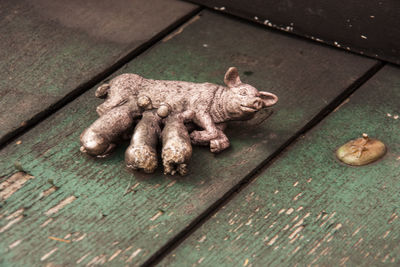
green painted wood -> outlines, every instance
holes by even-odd
[[[106,70],[125,56],[145,43],[179,19],[195,10],[196,6],[191,4],[173,0],[144,0],[130,1],[126,0],[108,1],[53,1],[49,0],[29,1],[0,1],[0,74],[1,78],[0,83],[0,143],[4,142],[12,132],[25,126],[55,104],[76,90],[80,86]]]
[[[262,116],[248,123],[233,125],[226,131],[233,147],[218,155],[214,155],[203,147],[195,147],[190,166],[191,173],[185,177],[165,177],[159,168],[154,175],[128,172],[124,167],[123,154],[128,144],[123,145],[110,157],[104,160],[89,158],[79,152],[79,134],[97,118],[95,107],[102,101],[94,97],[94,89],[87,92],[21,137],[20,144],[11,144],[0,152],[0,168],[3,181],[16,172],[15,164],[35,178],[25,177],[25,184],[3,203],[0,229],[8,228],[0,234],[0,251],[3,262],[10,265],[39,264],[91,265],[96,262],[119,266],[126,263],[137,265],[141,264],[184,229],[201,214],[260,164],[340,93],[374,65],[376,61],[349,54],[253,26],[240,21],[209,12],[204,13],[128,64],[119,72],[135,72],[150,78],[222,83],[224,74],[228,67],[234,65],[239,68],[243,80],[261,89],[276,93],[281,98],[271,117],[264,122]],[[70,243],[49,239],[49,236],[70,240]]]
[[[337,111],[331,114],[316,127],[283,153],[280,157],[247,187],[187,239],[159,265],[164,266],[341,266],[399,266],[400,244],[400,135],[400,69],[389,66],[379,72],[363,86]],[[356,167],[345,165],[335,158],[335,149],[344,143],[361,135],[366,133],[383,141],[388,146],[388,152],[381,160],[366,166]]]

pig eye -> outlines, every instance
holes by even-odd
[[[245,96],[247,95],[247,91],[245,89],[241,89],[239,93],[240,95]]]

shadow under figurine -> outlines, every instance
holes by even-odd
[[[125,161],[128,168],[135,169],[140,169],[147,173],[153,173],[157,166],[157,144],[161,139],[162,145],[162,158],[165,174],[173,174],[177,172],[182,175],[187,174],[187,164],[192,154],[191,144],[204,145],[209,145],[211,152],[217,153],[229,147],[229,140],[223,132],[228,121],[236,121],[252,119],[257,111],[273,105],[278,101],[278,97],[271,93],[260,91],[250,85],[241,82],[238,71],[235,67],[230,67],[225,75],[224,80],[227,87],[209,83],[196,83],[180,81],[170,81],[146,79],[136,74],[122,74],[111,80],[109,84],[104,84],[96,90],[96,97],[106,98],[105,102],[97,107],[97,112],[100,117],[81,134],[81,152],[98,157],[105,157],[114,149],[118,140],[129,135],[135,123],[139,120],[135,128],[131,139],[131,143],[125,154]],[[184,123],[193,123],[203,130],[193,130],[190,134]]]

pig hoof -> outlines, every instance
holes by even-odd
[[[163,163],[164,169],[164,174],[167,174],[174,175],[178,172],[182,176],[187,174],[188,172],[187,164],[185,163],[185,159],[188,152],[183,149],[172,149],[166,148],[168,149],[163,149],[162,154]]]
[[[178,170],[179,174],[183,176],[188,174],[188,169],[187,164],[182,163],[184,164],[179,164],[177,167],[177,172]]]
[[[101,157],[104,155],[108,155],[116,145],[109,143],[109,141],[93,131],[88,130],[83,132],[81,136],[81,142],[82,146],[80,148],[80,152],[88,154],[92,156]]]
[[[170,164],[164,165],[164,174],[167,175],[174,175],[177,173],[178,173],[182,176],[184,176],[188,174],[188,169],[187,164],[183,163],[184,164]]]
[[[153,173],[155,170],[157,166],[157,156],[156,152],[152,147],[146,146],[140,146],[138,147],[128,147],[128,148],[125,154],[125,158],[126,166],[131,169],[138,170],[142,170],[146,173]]]
[[[96,156],[98,158],[105,158],[109,156],[113,151],[116,146],[115,144],[111,143],[107,149],[106,150],[106,151],[101,154]]]
[[[226,138],[219,138],[210,141],[210,151],[213,153],[218,153],[226,149],[230,146],[229,140]]]
[[[202,145],[208,144],[208,142],[212,139],[216,138],[218,135],[218,133],[216,132],[209,132],[204,130],[202,131],[194,131],[190,134],[190,138],[191,138],[193,144]]]
[[[101,149],[101,146],[97,147],[97,148],[81,146],[80,149],[81,152],[89,155],[94,156],[98,158],[104,158],[110,155],[114,148],[115,148],[115,144],[110,144],[105,150]],[[103,151],[104,152],[99,152],[99,151]]]

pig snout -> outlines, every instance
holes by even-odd
[[[254,97],[256,98],[251,98],[246,101],[242,101],[241,107],[242,111],[247,112],[254,112],[258,111],[263,108],[264,104],[262,99],[258,97]]]
[[[259,110],[263,107],[263,103],[262,99],[258,98],[254,100],[252,106],[254,108],[257,110]]]

